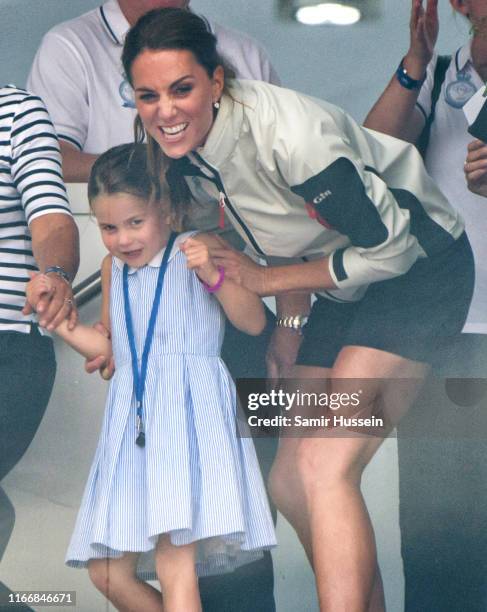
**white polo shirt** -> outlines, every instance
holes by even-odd
[[[462,109],[465,103],[484,83],[475,70],[471,59],[470,42],[455,53],[448,68],[436,107],[426,159],[426,168],[450,202],[461,214],[465,221],[466,231],[473,249],[476,269],[476,276],[474,294],[468,317],[463,332],[487,334],[487,199],[470,192],[467,188],[463,168],[467,152],[467,145],[474,139],[467,131],[468,125]],[[433,75],[437,57],[435,56],[428,67],[427,77],[418,98],[417,107],[425,117],[429,115],[431,104],[431,94],[433,86]]]
[[[44,100],[60,138],[71,143],[84,152],[99,154],[112,146],[133,141],[133,121],[136,115],[131,88],[123,75],[121,56],[124,37],[130,27],[116,0],[108,0],[105,4],[74,19],[56,26],[45,35],[36,55],[28,80],[28,88]],[[209,24],[217,39],[220,53],[235,68],[238,78],[263,80],[279,85],[279,80],[263,48],[248,35],[215,24]]]

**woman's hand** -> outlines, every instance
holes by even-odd
[[[484,197],[487,197],[487,144],[479,140],[475,140],[468,145],[468,153],[464,166],[464,170],[469,190]]]
[[[423,0],[412,0],[412,6],[410,24],[410,47],[405,59],[405,66],[408,72],[412,72],[411,77],[418,79],[422,78],[428,64],[432,58],[439,31],[438,9],[437,11],[438,0],[425,0],[426,5],[423,9]]]
[[[302,336],[292,329],[276,327],[271,337],[266,354],[267,376],[275,384],[279,379],[291,377],[292,368],[295,364],[298,353],[302,340]]]
[[[266,266],[262,266],[256,263],[249,257],[233,248],[224,240],[218,236],[215,236],[220,246],[210,248],[210,254],[213,261],[217,266],[222,266],[225,270],[225,277],[244,287],[250,291],[260,296],[265,296],[269,294],[266,291]]]

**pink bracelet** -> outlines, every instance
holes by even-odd
[[[220,289],[224,281],[225,275],[225,271],[223,267],[218,265],[217,269],[219,273],[219,277],[217,281],[214,285],[210,285],[203,281],[201,281],[206,290],[210,293],[214,293]]]

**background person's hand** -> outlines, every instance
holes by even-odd
[[[412,0],[412,4],[410,24],[410,47],[407,55],[408,59],[419,63],[424,71],[432,58],[435,46],[437,41],[439,29],[438,10],[438,0],[425,0],[425,7],[422,0]]]
[[[469,190],[484,197],[487,197],[487,144],[479,140],[475,140],[468,144],[468,151],[466,161],[464,166],[464,170]]]
[[[110,380],[114,373],[115,367],[113,357],[109,357],[108,361],[106,356],[101,355],[90,361],[85,361],[85,371],[90,374],[99,371],[101,376],[104,380]],[[96,322],[93,326],[97,331],[107,338],[111,337],[110,331],[105,326],[102,322]]]

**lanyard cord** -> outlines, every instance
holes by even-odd
[[[129,299],[128,288],[128,265],[124,263],[123,272],[123,286],[124,308],[125,320],[131,355],[135,396],[136,396],[137,416],[136,423],[137,433],[136,444],[142,447],[145,447],[145,436],[143,424],[143,410],[142,406],[148,362],[148,358],[153,337],[155,325],[161,297],[164,278],[169,258],[177,233],[172,232],[168,241],[159,270],[153,303],[152,307],[145,340],[141,362],[141,369],[139,375],[137,351],[135,344],[135,337]]]

